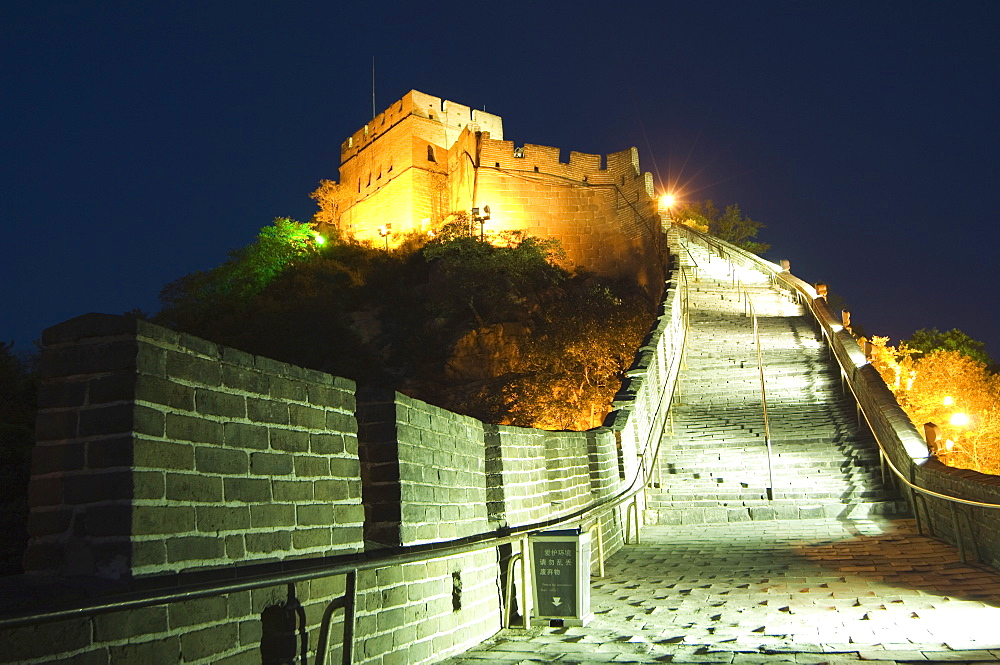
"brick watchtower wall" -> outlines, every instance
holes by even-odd
[[[359,239],[379,243],[383,241],[377,230],[381,225],[391,225],[390,245],[411,230],[427,230],[452,211],[448,206],[448,152],[461,133],[469,128],[488,131],[502,138],[502,119],[498,116],[413,90],[358,130],[341,145],[340,181],[336,190],[337,208],[341,211],[337,226],[343,231]]]
[[[528,144],[518,148],[512,141],[501,141],[484,134],[480,137],[470,137],[468,141],[478,140],[479,166],[476,173],[474,205],[491,207],[490,230],[522,230],[530,235],[557,238],[566,252],[569,264],[602,275],[635,280],[655,298],[659,298],[665,275],[661,222],[657,212],[651,174],[642,172],[639,167],[638,151],[634,148],[605,156],[571,152],[568,162],[561,162],[558,148]]]
[[[636,280],[657,299],[665,276],[661,221],[657,213],[651,174],[641,172],[636,148],[602,156],[571,151],[568,161],[562,162],[559,148],[530,144],[518,147],[512,141],[504,141],[501,117],[413,90],[348,138],[341,146],[340,183],[333,187],[329,209],[337,211],[335,225],[343,232],[362,241],[393,247],[411,232],[425,233],[453,214],[490,205],[492,215],[485,230],[490,233],[517,230],[540,237],[558,239],[567,253],[568,267],[578,267],[602,275]]]

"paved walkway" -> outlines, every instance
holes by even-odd
[[[1000,662],[1000,573],[959,563],[955,548],[916,533],[912,520],[871,519],[848,521],[832,519],[647,527],[642,532],[643,544],[625,547],[608,560],[606,578],[592,580],[592,607],[596,616],[585,628],[506,629],[485,644],[445,663],[471,665],[486,663],[754,663],[939,662]]]

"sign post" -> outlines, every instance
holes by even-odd
[[[584,626],[593,616],[590,607],[590,572],[591,538],[590,533],[583,533],[578,529],[543,532],[530,536],[532,558],[534,606],[535,618],[552,622],[561,621],[563,626]]]

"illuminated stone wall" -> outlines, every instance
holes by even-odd
[[[93,575],[114,580],[176,572],[207,565],[360,550],[363,516],[354,412],[354,385],[350,381],[253,356],[134,319],[87,314],[45,331],[40,408],[31,479],[30,544],[24,560],[27,572]]]
[[[466,148],[473,149],[478,140],[480,166],[474,175],[475,200],[466,173],[453,205],[458,209],[489,205],[491,210],[487,228],[492,231],[519,230],[535,236],[557,238],[566,252],[568,267],[579,267],[602,275],[637,279],[642,286],[663,285],[660,219],[657,214],[651,174],[641,172],[636,148],[604,156],[570,152],[568,161],[562,162],[558,148],[528,144],[520,147],[509,141],[495,140],[485,134],[480,137],[469,136]]]
[[[484,229],[489,233],[516,230],[540,237],[558,238],[567,255],[566,268],[578,267],[606,276],[635,279],[657,297],[664,278],[661,222],[657,212],[651,174],[641,172],[636,148],[604,156],[574,152],[564,161],[558,148],[504,141],[501,118],[413,90],[348,139],[341,148],[340,184],[335,189],[340,229],[357,238],[380,246],[385,240],[378,230],[389,231],[388,246],[397,245],[408,231],[425,232],[452,213],[490,206],[491,216]]]
[[[473,418],[457,414],[389,390],[365,390],[359,397],[359,425],[361,432],[361,457],[367,515],[365,539],[391,546],[420,544],[471,536],[491,530],[487,521],[484,424]]]
[[[440,221],[451,211],[448,206],[448,152],[463,131],[487,131],[502,138],[502,120],[498,116],[412,90],[347,139],[341,146],[340,180],[336,189],[341,229],[359,239],[381,244],[383,240],[378,231],[382,225],[391,225],[390,246],[408,232],[414,230],[428,230],[430,223]]]
[[[520,526],[535,523],[545,519],[570,515],[585,506],[605,499],[627,483],[620,467],[615,432],[605,426],[582,432],[550,432],[526,428],[487,425],[486,456],[488,511],[491,522],[504,526]],[[623,528],[618,510],[601,516],[602,538],[607,556],[621,548]]]

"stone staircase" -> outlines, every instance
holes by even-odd
[[[687,263],[697,265],[690,275],[690,326],[686,364],[681,370],[679,400],[674,402],[672,431],[661,444],[660,469],[647,496],[646,524],[682,524],[833,517],[852,518],[907,512],[905,503],[883,485],[877,446],[869,433],[859,428],[853,401],[842,393],[839,377],[803,308],[768,283],[764,273],[738,268],[733,269],[754,306],[758,318],[772,448],[773,483],[769,473],[758,364],[752,324],[741,289],[735,284],[728,263],[692,247]]]

